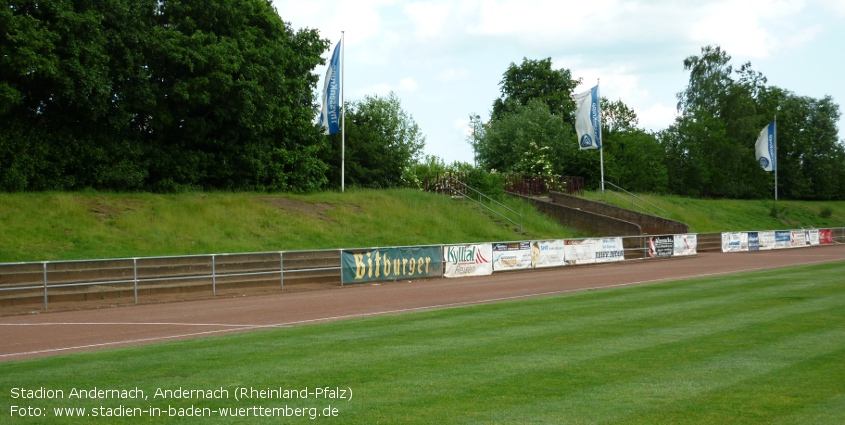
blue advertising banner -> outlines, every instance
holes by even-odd
[[[759,251],[760,249],[760,240],[759,233],[757,232],[748,232],[748,250],[751,251]]]

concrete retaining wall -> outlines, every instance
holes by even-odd
[[[572,196],[558,192],[551,192],[550,195],[553,203],[560,205],[605,216],[614,218],[639,225],[643,234],[659,235],[664,234],[684,234],[690,232],[688,224],[647,214],[637,212],[603,203],[589,200],[583,198]]]
[[[619,219],[557,204],[533,198],[511,193],[511,195],[525,200],[532,203],[539,211],[554,218],[563,225],[577,230],[585,234],[593,236],[634,236],[643,234],[640,226],[634,223]]]

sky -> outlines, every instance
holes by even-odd
[[[702,46],[718,45],[731,56],[734,69],[747,62],[768,78],[768,84],[789,90],[798,95],[819,98],[829,95],[845,112],[845,0],[529,0],[447,0],[419,1],[369,0],[272,0],[281,17],[295,29],[314,28],[333,45],[322,55],[327,62],[343,31],[345,35],[345,101],[394,92],[426,137],[424,153],[442,158],[447,163],[458,161],[473,163],[473,153],[468,141],[470,115],[480,115],[484,122],[488,121],[494,100],[501,95],[499,82],[510,63],[520,64],[523,59],[552,59],[553,69],[568,69],[583,82],[575,91],[586,90],[600,81],[601,95],[611,100],[621,100],[637,112],[640,127],[654,132],[667,128],[676,117],[677,93],[685,89],[690,75],[683,68],[684,58],[700,54]],[[313,71],[321,77],[316,90],[322,90],[326,67],[321,65]],[[840,119],[840,140],[845,127]]]

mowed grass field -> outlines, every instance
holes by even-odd
[[[0,405],[3,423],[257,423],[447,424],[845,424],[845,261],[786,269],[592,291],[550,297],[369,318],[31,360],[0,363]],[[112,408],[119,406],[146,409],[213,408],[210,417],[57,418],[55,407]],[[352,399],[233,399],[237,387],[265,389],[341,388],[351,392]],[[71,389],[144,389],[148,400],[68,400]],[[225,408],[315,408],[296,418],[245,417],[221,418],[218,412]],[[230,398],[221,400],[152,398],[157,388],[213,390],[228,389]],[[64,390],[65,399],[12,399],[13,388],[40,389]],[[10,415],[11,406],[39,406],[47,417],[23,418]],[[335,417],[320,416],[327,406],[337,409]]]

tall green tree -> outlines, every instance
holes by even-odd
[[[100,2],[56,0],[13,0],[0,13],[4,30],[0,38],[0,190],[78,189],[83,188],[172,190],[176,188],[309,190],[324,185],[326,165],[317,158],[326,141],[312,122],[317,109],[313,93],[318,77],[312,73],[328,43],[314,30],[295,31],[283,21],[268,0],[170,0],[166,1],[110,0]]]
[[[655,136],[638,127],[639,120],[635,111],[620,100],[612,101],[602,98],[601,104],[603,145],[605,164],[605,176],[607,180],[629,191],[662,193],[668,191],[668,171],[665,164],[665,152]]]
[[[580,83],[580,79],[572,79],[570,69],[553,69],[551,58],[536,60],[525,58],[519,66],[512,62],[503,75],[500,85],[501,96],[494,101],[492,112],[492,120],[497,120],[514,111],[520,106],[527,106],[530,101],[538,99],[545,103],[552,113],[564,118],[567,122],[574,123],[571,115],[575,109],[575,104],[571,97],[572,90]]]
[[[411,167],[420,160],[425,141],[425,137],[411,115],[402,108],[399,98],[392,92],[385,97],[376,95],[366,96],[361,100],[346,103],[345,132],[345,183],[350,186],[383,188],[405,186],[412,183],[405,181],[412,174]],[[330,166],[328,173],[330,187],[340,187],[341,175],[341,132],[328,136],[331,146],[323,158]]]

